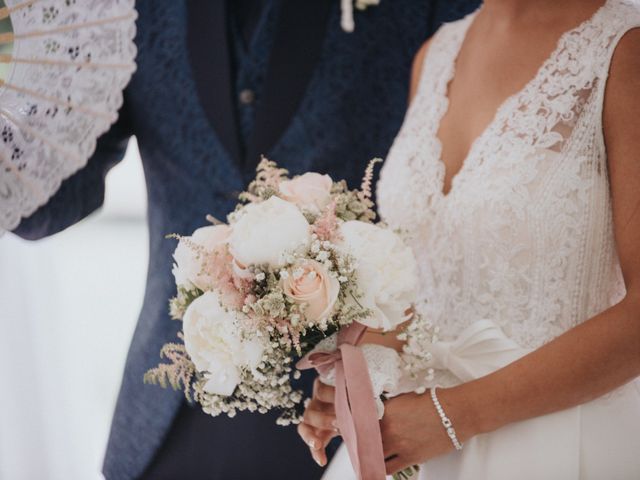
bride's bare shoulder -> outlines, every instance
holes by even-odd
[[[620,136],[624,135],[626,130],[632,129],[636,132],[640,125],[640,121],[637,113],[640,108],[640,98],[637,94],[640,90],[640,28],[635,28],[628,31],[621,39],[616,47],[612,58],[607,83],[604,110],[605,130],[609,139],[615,141]],[[634,133],[630,138],[635,138],[638,133]]]
[[[640,81],[638,77],[640,66],[640,26],[630,29],[623,35],[615,49],[611,65],[611,74],[614,75],[628,77],[623,80]],[[638,16],[640,22],[640,12]]]
[[[431,40],[429,39],[421,46],[414,58],[412,68],[409,102],[411,102],[416,95],[422,72],[425,59]]]
[[[637,254],[637,245],[640,238],[640,150],[640,139],[638,135],[640,128],[640,95],[640,27],[627,32],[619,42],[613,55],[606,87],[604,106],[604,131],[614,212],[614,222],[620,259],[626,277],[640,278],[640,258]],[[636,287],[635,292],[640,292]]]

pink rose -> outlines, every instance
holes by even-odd
[[[284,199],[297,205],[300,209],[309,211],[317,214],[321,213],[331,200],[331,191],[333,184],[331,176],[310,172],[289,180],[282,181],[279,186],[280,196]]]
[[[313,260],[306,260],[290,268],[287,272],[286,278],[281,278],[281,285],[286,295],[297,304],[305,305],[304,315],[307,322],[318,322],[327,318],[331,315],[339,294],[340,286],[338,280],[329,274],[323,265]]]

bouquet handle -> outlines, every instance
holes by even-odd
[[[359,480],[384,480],[386,471],[380,429],[374,395],[366,361],[361,349],[356,346],[366,330],[365,325],[355,322],[338,332],[338,349],[333,352],[311,352],[298,362],[297,367],[302,370],[314,368],[322,374],[335,367],[336,388],[335,399],[336,415],[340,431],[348,451],[350,459]]]

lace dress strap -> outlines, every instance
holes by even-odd
[[[422,93],[429,93],[428,88],[436,87],[438,91],[443,90],[445,92],[450,79],[452,77],[456,59],[465,37],[468,29],[476,15],[477,11],[469,14],[465,17],[457,21],[444,24],[433,36],[421,67],[422,71],[418,88],[418,91]]]
[[[640,0],[609,0],[608,4],[607,15],[603,15],[601,19],[600,24],[602,30],[599,43],[596,47],[594,54],[595,62],[596,66],[595,70],[596,74],[600,80],[598,88],[598,104],[603,108],[606,85],[614,53],[621,39],[631,30],[636,28],[640,28]]]

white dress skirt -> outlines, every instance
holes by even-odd
[[[462,451],[455,451],[447,455],[433,459],[420,467],[419,480],[529,480],[636,480],[640,478],[640,383],[636,380],[603,397],[574,408],[510,425],[491,433],[477,436],[465,443]],[[322,480],[356,480],[346,449],[342,446],[328,467]]]

